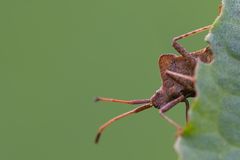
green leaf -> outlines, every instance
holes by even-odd
[[[181,160],[240,160],[240,0],[223,0],[223,9],[222,13],[215,22],[212,29],[206,38],[209,43],[214,54],[214,61],[211,65],[200,64],[197,70],[197,87],[198,95],[190,113],[191,120],[189,124],[185,129],[182,136],[178,138],[175,147]]]

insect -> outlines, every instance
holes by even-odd
[[[142,105],[132,110],[115,117],[111,119],[100,127],[98,131],[97,135],[95,139],[95,143],[98,143],[101,135],[106,128],[114,122],[120,119],[133,114],[138,113],[149,108],[154,107],[159,110],[160,115],[167,121],[176,128],[178,133],[181,133],[182,129],[180,125],[170,118],[164,114],[166,112],[180,102],[184,102],[186,107],[186,112],[185,110],[186,117],[186,121],[188,121],[188,117],[189,103],[187,98],[196,96],[195,81],[195,70],[198,62],[209,63],[213,60],[213,55],[211,50],[209,46],[197,51],[192,52],[188,52],[182,45],[177,42],[179,40],[207,30],[211,28],[211,25],[210,25],[176,37],[173,38],[172,45],[181,56],[177,56],[172,54],[165,54],[161,55],[158,62],[162,81],[162,86],[148,99],[132,100],[126,101],[128,100],[110,99],[112,98],[97,97],[95,101],[114,102],[133,105],[142,104]]]

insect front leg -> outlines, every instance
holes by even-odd
[[[182,95],[180,96],[172,101],[171,101],[165,105],[160,109],[159,108],[159,112],[161,116],[162,117],[168,122],[176,128],[178,132],[181,132],[182,131],[182,127],[176,122],[164,114],[165,112],[169,110],[173,107],[180,102],[181,102],[186,98]]]

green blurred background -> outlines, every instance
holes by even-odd
[[[0,0],[0,74],[0,160],[7,160],[106,160],[119,160],[125,159],[138,160],[177,159],[173,146],[175,139],[175,129],[158,116],[157,110],[151,109],[134,116],[123,119],[119,121],[106,130],[99,145],[95,145],[93,141],[98,127],[109,119],[134,107],[132,106],[109,103],[93,103],[94,96],[103,96],[124,99],[149,98],[161,84],[157,62],[160,53],[177,53],[171,46],[171,39],[181,34],[212,23],[216,16],[219,1],[200,0],[151,0],[147,1],[131,0],[50,0]],[[206,45],[203,38],[206,33],[181,41],[190,50],[196,50]],[[178,105],[167,114],[184,126],[184,110],[183,105]]]

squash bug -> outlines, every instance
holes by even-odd
[[[178,133],[182,133],[182,127],[177,123],[173,120],[164,114],[167,111],[173,107],[180,102],[184,102],[186,107],[186,112],[185,110],[186,117],[186,121],[188,121],[188,117],[189,103],[187,98],[196,96],[195,81],[195,71],[198,61],[205,63],[210,63],[213,59],[213,55],[211,50],[209,46],[197,51],[189,52],[178,43],[177,41],[203,31],[205,31],[211,28],[211,25],[210,25],[185,34],[181,35],[172,39],[172,45],[181,56],[177,56],[172,54],[165,54],[161,55],[158,62],[162,81],[162,86],[148,99],[132,100],[126,101],[128,100],[110,99],[112,98],[96,97],[95,101],[113,102],[136,105],[137,104],[142,104],[142,105],[132,110],[115,117],[111,119],[100,127],[98,131],[97,135],[95,139],[95,143],[98,143],[101,135],[104,130],[110,125],[114,122],[120,119],[133,114],[138,113],[149,108],[154,107],[159,110],[160,116],[176,128]]]

